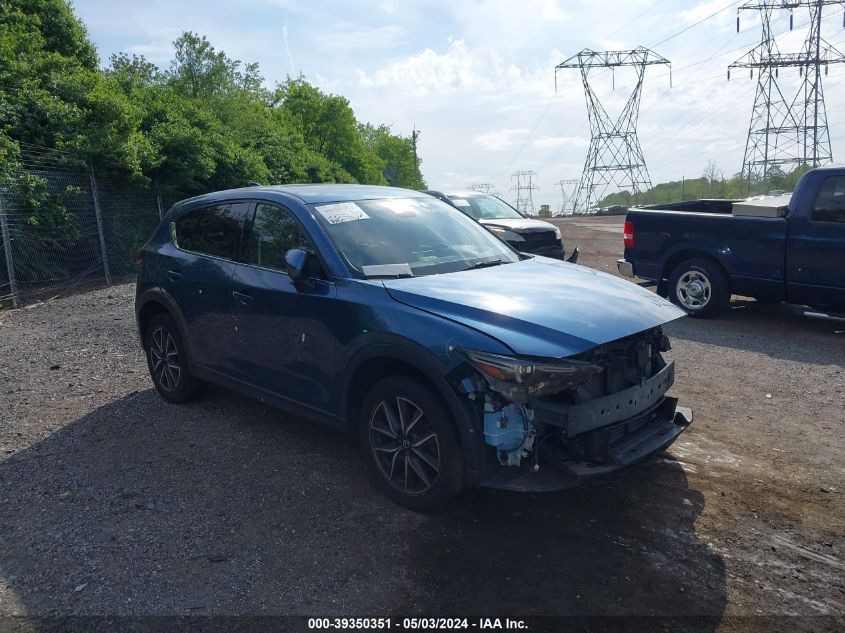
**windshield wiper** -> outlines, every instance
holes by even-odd
[[[501,259],[498,259],[490,261],[482,262],[478,262],[467,267],[462,270],[470,270],[491,267],[500,265],[505,262]]]
[[[362,266],[362,271],[365,277],[370,279],[385,278],[397,278],[414,277],[413,271],[408,263],[403,263],[399,264],[386,264],[368,265]]]

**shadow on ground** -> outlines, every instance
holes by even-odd
[[[733,348],[767,355],[779,359],[826,365],[834,364],[845,367],[845,322],[805,317],[801,307],[784,304],[768,304],[751,300],[733,298],[731,309],[726,315],[711,319],[685,318],[664,326],[664,330],[671,337],[717,346]]]
[[[470,613],[484,615],[573,614],[708,615],[719,621],[726,603],[724,562],[695,533],[695,522],[703,507],[702,494],[689,488],[683,468],[666,455],[605,485],[555,494],[525,495],[473,490],[438,515],[420,516],[392,505],[375,490],[352,444],[329,431],[282,415],[228,393],[214,393],[188,406],[167,405],[151,389],[114,401],[0,462],[0,573],[7,588],[1,614],[273,614],[358,615]]]

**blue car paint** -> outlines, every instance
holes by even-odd
[[[486,269],[401,280],[358,279],[351,274],[307,205],[317,203],[380,198],[425,196],[417,192],[394,188],[339,185],[299,185],[282,187],[258,187],[218,192],[187,200],[174,206],[146,245],[137,284],[136,310],[140,325],[146,306],[154,302],[169,311],[189,344],[188,354],[193,374],[310,418],[348,428],[355,370],[372,358],[392,358],[415,366],[440,392],[456,420],[465,455],[468,485],[482,479],[484,421],[476,418],[467,399],[457,394],[448,376],[466,366],[459,347],[493,353],[557,358],[581,353],[598,345],[658,326],[683,314],[670,304],[629,282],[581,267],[541,257]],[[275,203],[290,210],[314,244],[328,277],[298,291],[285,273],[182,251],[171,242],[170,222],[189,209],[237,200]],[[174,279],[168,273],[177,259],[185,268],[198,267]],[[231,292],[247,288],[254,299],[242,305]],[[512,434],[501,445],[512,452]]]
[[[653,293],[619,278],[581,266],[547,258],[536,258],[490,268],[441,275],[384,281],[384,285],[397,301],[437,314],[486,333],[500,341],[520,356],[561,358],[582,353],[599,345],[655,327],[685,315],[682,311]]]

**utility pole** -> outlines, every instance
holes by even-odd
[[[414,127],[412,130],[412,146],[414,158],[415,166],[417,169],[419,164],[418,160],[417,147],[417,139],[420,133],[421,132]]]
[[[539,188],[533,183],[537,176],[536,172],[529,170],[527,171],[518,171],[512,174],[512,179],[515,183],[511,190],[516,192],[517,196],[515,206],[519,212],[528,215],[533,215],[534,211],[533,195],[533,191]]]
[[[645,70],[647,66],[661,64],[670,65],[670,88],[671,84],[671,66],[670,61],[644,46],[632,50],[596,52],[586,48],[555,67],[555,78],[558,70],[576,68],[580,70],[584,89],[591,131],[591,141],[583,172],[577,189],[575,206],[577,210],[587,212],[601,200],[612,186],[631,190],[632,195],[651,189],[651,183],[636,131]],[[637,76],[637,82],[622,112],[615,121],[610,118],[591,85],[589,79],[590,69],[603,68],[613,71],[620,67],[633,67]]]
[[[577,191],[576,187],[579,183],[579,179],[562,179],[555,184],[561,190],[562,202],[559,213],[562,215],[573,214],[575,211],[575,196]]]
[[[826,75],[830,64],[845,62],[845,56],[820,36],[823,10],[826,5],[845,7],[845,0],[750,0],[738,8],[737,27],[739,31],[739,13],[745,10],[760,11],[762,25],[762,42],[728,67],[728,80],[732,69],[748,68],[752,79],[757,68],[757,86],[743,162],[742,176],[751,192],[752,183],[766,182],[773,173],[790,171],[801,166],[814,167],[829,163],[833,161],[822,86],[822,65]],[[794,24],[795,9],[806,9],[809,14],[808,32],[800,53],[780,53],[770,24],[776,10],[789,10],[790,31]],[[794,95],[785,93],[785,87],[778,80],[779,68],[797,67],[802,81]]]

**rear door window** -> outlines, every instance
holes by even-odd
[[[184,250],[233,260],[237,258],[239,245],[250,204],[246,202],[238,202],[200,208],[190,211],[175,220],[177,246]]]
[[[278,206],[264,203],[257,203],[252,226],[246,241],[242,258],[244,263],[285,272],[285,255],[289,249],[300,248],[313,254],[314,250],[311,241],[301,228],[298,222],[288,210]]]
[[[845,223],[845,176],[830,176],[824,180],[815,201],[812,212],[812,220],[818,222],[828,222]]]

